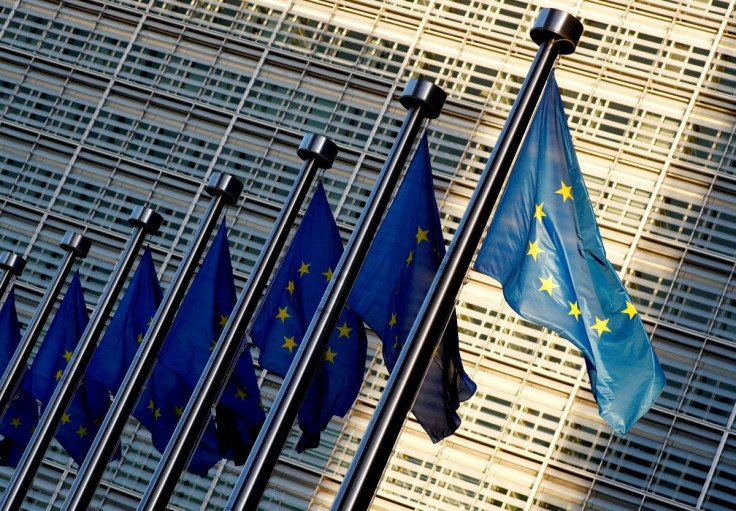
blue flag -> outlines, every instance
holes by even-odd
[[[304,217],[272,282],[250,333],[252,340],[260,349],[260,364],[283,378],[286,374],[343,251],[343,245],[322,186],[319,183]],[[333,415],[342,416],[349,410],[356,398],[363,380],[367,343],[362,325],[354,313],[348,309],[344,309],[332,334],[322,363],[307,392],[307,396],[299,412],[299,423],[302,434],[297,446],[299,452],[319,445],[320,434],[325,428]]]
[[[115,395],[153,319],[162,298],[162,293],[157,277],[150,248],[146,248],[137,269],[104,334],[91,360],[86,376],[91,385],[100,385],[106,388],[111,394]]]
[[[665,378],[634,304],[608,261],[574,150],[558,88],[552,75],[477,258],[475,268],[501,282],[506,302],[523,317],[551,329],[571,341],[583,354],[600,414],[618,434],[623,435],[652,405],[663,389]]]
[[[444,244],[432,180],[427,138],[424,136],[373,242],[348,300],[348,304],[376,333],[382,341],[384,361],[391,372],[429,289],[445,252]],[[460,402],[469,399],[475,391],[476,386],[464,372],[459,352],[456,322],[454,312],[411,411],[434,442],[452,434],[460,426],[460,419],[456,412]]]
[[[235,302],[235,289],[225,224],[223,222],[184,299],[162,348],[156,365],[134,412],[134,416],[151,432],[154,446],[163,453],[215,344],[221,333]],[[217,436],[214,424],[211,420],[187,470],[205,477],[210,467],[219,461],[222,457],[218,452]]]
[[[10,404],[0,423],[0,432],[4,437],[0,444],[0,465],[15,466],[18,462],[37,422],[37,405],[35,399],[26,392],[21,389],[21,393]],[[0,312],[0,370],[4,372],[22,338],[15,306],[14,289],[12,286]]]
[[[9,464],[17,463],[38,422],[38,401],[45,405],[53,394],[57,382],[61,377],[88,322],[88,315],[85,304],[79,273],[75,272],[62,301],[30,368],[24,375],[21,381],[20,388],[0,423],[0,432],[6,439],[11,439],[13,443],[11,448],[8,441],[0,450],[0,457],[7,456],[2,462]]]
[[[93,356],[83,381],[62,418],[55,437],[77,463],[81,465],[98,431],[101,422],[107,412],[111,393],[116,393],[154,315],[161,300],[161,290],[157,279],[150,249],[146,248],[136,271],[108,327]]]

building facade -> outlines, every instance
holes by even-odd
[[[237,286],[242,289],[302,162],[295,153],[304,132],[324,133],[341,147],[334,166],[320,175],[345,241],[359,216],[405,114],[397,99],[410,77],[428,77],[449,94],[442,116],[427,124],[437,196],[447,242],[452,236],[537,49],[528,34],[542,6],[563,9],[581,20],[586,28],[575,54],[561,57],[556,71],[578,155],[609,256],[640,311],[667,377],[667,387],[651,411],[621,439],[598,417],[581,356],[570,343],[518,317],[504,302],[497,282],[471,270],[457,303],[462,358],[479,391],[460,408],[463,425],[456,434],[434,445],[412,418],[407,421],[374,499],[373,510],[728,510],[736,497],[736,253],[736,27],[733,0],[568,1],[532,3],[514,0],[256,0],[0,0],[0,249],[24,254],[29,264],[17,284],[20,321],[27,325],[63,253],[58,244],[66,230],[84,231],[94,245],[80,267],[89,308],[93,307],[129,234],[128,217],[134,205],[149,204],[166,218],[161,233],[149,240],[164,289],[168,285],[210,198],[203,189],[212,172],[228,172],[245,181],[244,198],[226,212]],[[371,336],[364,386],[348,417],[331,421],[319,448],[297,455],[295,430],[280,458],[260,507],[265,510],[328,509],[387,381],[378,340]],[[95,500],[95,509],[133,510],[159,460],[146,430],[131,418],[122,439],[124,458],[110,463]],[[175,510],[222,510],[241,469],[223,461],[205,478],[185,474],[169,507]],[[27,496],[26,509],[58,509],[78,468],[55,443]],[[263,404],[268,409],[280,387],[281,379],[258,369]],[[0,486],[6,485],[12,470],[0,469]]]

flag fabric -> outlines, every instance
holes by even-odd
[[[76,271],[71,281],[30,368],[24,375],[21,381],[19,390],[7,410],[0,425],[0,432],[4,437],[4,446],[0,447],[0,456],[4,465],[17,463],[33,433],[38,421],[39,413],[37,401],[47,404],[54,391],[57,382],[61,377],[88,322],[88,315],[84,299],[79,273]]]
[[[37,405],[35,399],[22,389],[19,396],[10,403],[0,423],[0,432],[4,437],[0,444],[0,465],[16,466],[32,434],[33,428],[37,423]],[[4,372],[22,338],[15,306],[14,287],[11,288],[0,312],[0,370]]]
[[[161,300],[161,291],[157,278],[150,248],[146,248],[140,262],[106,331],[94,353],[84,378],[62,418],[55,437],[79,466],[81,465],[98,431],[102,420],[107,412],[111,394],[116,394]],[[121,455],[118,450],[113,459]]]
[[[154,446],[161,452],[165,450],[211,352],[223,329],[235,302],[235,290],[225,222],[222,222],[207,254],[189,288],[164,343],[155,366],[134,412],[134,416],[151,432]],[[190,472],[205,476],[210,467],[220,460],[215,425],[211,420],[187,468]]]
[[[21,338],[21,333],[16,310],[15,303],[14,286],[11,286],[5,301],[0,311],[0,371],[4,372],[20,342]]]
[[[112,394],[116,394],[157,310],[162,298],[162,292],[157,277],[150,248],[146,248],[139,264],[93,356],[86,374],[86,378],[90,385],[102,385]]]
[[[348,300],[349,305],[376,333],[382,341],[384,358],[388,371],[392,371],[429,289],[445,252],[444,244],[432,180],[427,137],[422,138],[407,172],[370,248]],[[464,372],[459,352],[455,314],[454,312],[419,392],[412,411],[434,443],[451,434],[461,425],[457,410],[460,402],[469,399],[477,387]]]
[[[286,375],[343,251],[343,245],[323,188],[320,183],[280,266],[268,290],[250,333],[251,338],[260,351],[259,359],[261,366],[282,377]],[[298,452],[318,446],[320,435],[334,415],[343,417],[355,400],[363,380],[367,343],[362,324],[352,311],[344,309],[339,317],[338,325],[332,334],[322,362],[300,409],[298,420],[302,435],[297,445]]]
[[[568,339],[582,352],[600,414],[618,434],[623,435],[652,405],[664,387],[664,375],[635,306],[608,260],[574,150],[557,84],[552,74],[477,258],[475,268],[501,282],[506,302],[522,317],[544,326]]]

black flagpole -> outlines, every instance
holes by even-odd
[[[438,118],[447,94],[429,81],[413,79],[408,82],[400,99],[403,106],[409,110],[365,207],[317,309],[322,312],[314,316],[287,374],[226,506],[226,510],[251,511],[256,509],[284,444],[294,423],[310,383],[318,369],[327,345],[377,230],[424,119]]]
[[[0,279],[0,301],[4,295],[7,288],[12,281],[14,277],[21,275],[25,267],[26,262],[23,258],[12,252],[4,251],[0,254],[0,269],[4,270]]]
[[[427,371],[437,344],[441,338],[437,333],[444,331],[453,312],[457,296],[506,177],[514,162],[556,59],[560,54],[572,54],[583,31],[582,24],[569,14],[553,9],[543,9],[540,14],[530,35],[540,47],[463,217],[414,324],[369,425],[332,506],[332,511],[359,511],[368,509],[405,420]]]
[[[209,181],[206,189],[212,198],[203,218],[171,282],[135,356],[105,417],[62,507],[63,510],[87,510],[116,446],[123,429],[140,396],[143,387],[154,365],[177,310],[181,302],[210,236],[225,205],[236,203],[244,185],[231,175],[217,172]]]
[[[135,227],[118,261],[94,311],[68,364],[50,399],[6,489],[0,502],[0,509],[20,509],[24,498],[32,484],[34,477],[55,434],[62,416],[71,401],[78,386],[82,379],[96,347],[96,343],[113,308],[114,304],[147,234],[156,234],[162,223],[162,217],[149,208],[136,207],[129,218],[129,223]]]
[[[0,417],[4,414],[26,369],[26,365],[38,338],[61,290],[68,274],[77,258],[85,258],[91,245],[90,240],[83,235],[69,231],[63,237],[60,245],[66,252],[31,321],[27,327],[0,381]]]
[[[331,167],[338,152],[337,145],[321,135],[306,134],[297,151],[298,155],[305,160],[300,171],[248,280],[210,357],[182,415],[142,499],[137,510],[145,511],[165,508],[187,463],[189,455],[193,452],[207,423],[212,404],[218,401],[227,378],[234,366],[247,328],[275,266],[294,222],[318,169]],[[246,349],[239,356],[249,356],[250,352]]]

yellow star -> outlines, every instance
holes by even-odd
[[[71,358],[73,353],[72,352],[65,349],[64,355],[62,355],[62,359],[63,358],[68,362]]]
[[[595,316],[596,322],[591,328],[597,330],[599,338],[601,336],[603,332],[611,332],[607,325],[609,321],[609,319],[602,320]]]
[[[555,193],[562,195],[563,199],[563,203],[564,201],[565,203],[568,198],[573,199],[572,192],[571,194],[572,187],[570,186],[565,185],[565,184],[562,180],[561,182],[561,189],[557,190]]]
[[[395,349],[398,348],[399,344],[399,337],[397,334],[395,337],[395,342],[393,346],[391,346]]]
[[[285,343],[281,346],[284,348],[288,348],[291,354],[293,352],[293,348],[298,346],[298,345],[295,341],[295,336],[289,337],[284,336],[284,339]]]
[[[543,211],[543,207],[544,203],[542,202],[541,204],[535,205],[535,212],[533,218],[538,219],[541,224],[542,222],[542,217],[547,216]]]
[[[88,435],[87,428],[86,428],[81,425],[80,425],[78,429],[75,433],[79,435],[80,439]]]
[[[243,388],[237,387],[237,391],[236,392],[235,397],[240,398],[241,401],[244,401],[247,396],[248,398],[248,395],[247,390]]]
[[[140,343],[142,342],[143,338],[143,334],[141,333],[139,333],[137,338],[137,342]]]
[[[55,374],[55,380],[59,381],[58,380],[62,377],[63,372],[62,370],[58,370]]]
[[[534,259],[534,261],[537,261],[537,255],[540,253],[546,252],[544,250],[538,247],[538,241],[534,241],[536,242],[529,242],[529,250],[526,255],[531,255]]]
[[[16,429],[22,425],[21,419],[18,417],[14,417],[11,422],[11,425]]]
[[[324,356],[325,361],[328,361],[334,364],[334,359],[338,354],[339,353],[332,352],[331,348],[329,346],[328,349]]]
[[[65,412],[62,416],[61,421],[62,424],[66,424],[70,422],[70,414],[66,413]]]
[[[626,307],[621,313],[625,313],[628,314],[630,320],[639,312],[635,309],[634,305],[627,300],[626,302],[627,306]]]
[[[217,341],[215,340],[211,340],[211,346],[209,347],[209,351],[213,351],[217,343]]]
[[[180,417],[183,415],[183,411],[184,407],[181,407],[174,405],[174,413],[176,417]]]
[[[397,320],[396,313],[392,313],[391,318],[388,324],[389,324],[390,328],[394,328],[393,327],[397,322]]]
[[[287,285],[286,288],[289,291],[290,295],[293,295],[294,289],[295,289],[294,282],[290,280],[289,280]]]
[[[542,286],[537,290],[542,291],[547,291],[551,297],[552,293],[552,290],[559,287],[553,280],[552,275],[546,279],[538,278],[542,282]]]
[[[297,270],[302,278],[304,274],[308,274],[309,272],[309,266],[311,266],[311,263],[305,263],[302,261],[300,268]]]
[[[152,323],[154,318],[153,317],[152,315],[147,323],[147,326],[150,326]]]
[[[407,258],[406,257],[406,261],[407,267],[413,260],[414,252],[415,251],[411,250]]]
[[[285,322],[285,319],[291,317],[288,313],[288,305],[287,307],[281,308],[279,306],[279,311],[275,318],[282,319],[282,323]]]
[[[352,328],[348,327],[347,323],[345,320],[343,326],[338,326],[337,329],[338,329],[340,333],[338,338],[345,337],[349,339],[349,334],[352,330]]]
[[[157,419],[163,415],[160,412],[160,408],[156,408],[153,400],[150,400],[147,409],[150,409],[152,412],[155,420],[159,420]]]
[[[429,232],[429,229],[425,230],[423,230],[418,226],[416,235],[415,236],[418,245],[421,241],[429,241],[427,236]]]
[[[228,320],[229,320],[229,315],[227,316],[220,315],[219,327],[220,326],[224,326],[226,325]]]
[[[326,276],[326,281],[330,281],[333,275],[333,271],[329,266],[327,271],[322,273],[322,274]]]
[[[578,306],[578,302],[576,301],[575,303],[569,302],[570,308],[568,315],[573,315],[575,318],[577,322],[581,313]]]

